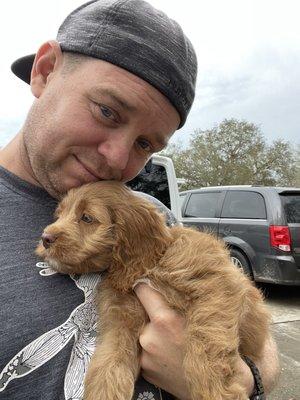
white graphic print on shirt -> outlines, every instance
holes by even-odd
[[[11,360],[6,366],[0,374],[0,392],[4,390],[8,383],[13,380],[27,375],[47,362],[63,349],[74,336],[74,342],[68,367],[65,376],[64,391],[66,400],[80,400],[83,396],[83,383],[85,374],[90,360],[95,348],[96,336],[97,317],[95,297],[96,295],[96,288],[101,279],[101,275],[97,274],[88,274],[86,275],[71,275],[78,288],[84,292],[85,297],[85,301],[74,310],[63,324],[47,332],[29,344],[16,355]],[[48,276],[56,273],[45,263],[37,263],[37,267],[42,268],[40,274],[44,276]]]

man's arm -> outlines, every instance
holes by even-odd
[[[145,284],[138,284],[134,290],[149,316],[149,323],[145,328],[140,338],[140,343],[143,349],[141,360],[142,375],[146,380],[172,394],[180,400],[189,400],[189,393],[183,375],[182,367],[184,355],[184,332],[185,322],[184,318],[168,307],[159,293]],[[276,384],[279,373],[279,367],[276,344],[270,337],[265,346],[261,360],[256,363],[261,374],[266,394],[269,393]],[[245,386],[250,397],[254,387],[254,380],[250,369],[241,358],[237,367],[240,371],[241,375],[241,383]]]

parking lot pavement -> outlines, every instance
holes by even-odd
[[[296,287],[273,285],[261,285],[261,288],[264,292],[273,317],[273,333],[278,346],[281,366],[281,374],[278,386],[268,398],[268,400],[300,400],[300,287]]]

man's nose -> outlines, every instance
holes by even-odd
[[[98,152],[105,157],[108,166],[115,170],[123,171],[126,167],[129,161],[130,154],[132,150],[133,144],[128,138],[115,135],[115,137],[106,140],[98,145]]]
[[[43,246],[47,249],[56,241],[57,237],[56,235],[48,233],[44,233],[43,232],[42,237]]]

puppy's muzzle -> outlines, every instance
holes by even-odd
[[[43,233],[42,236],[42,238],[43,246],[47,249],[56,241],[57,237],[56,235],[47,233]]]

